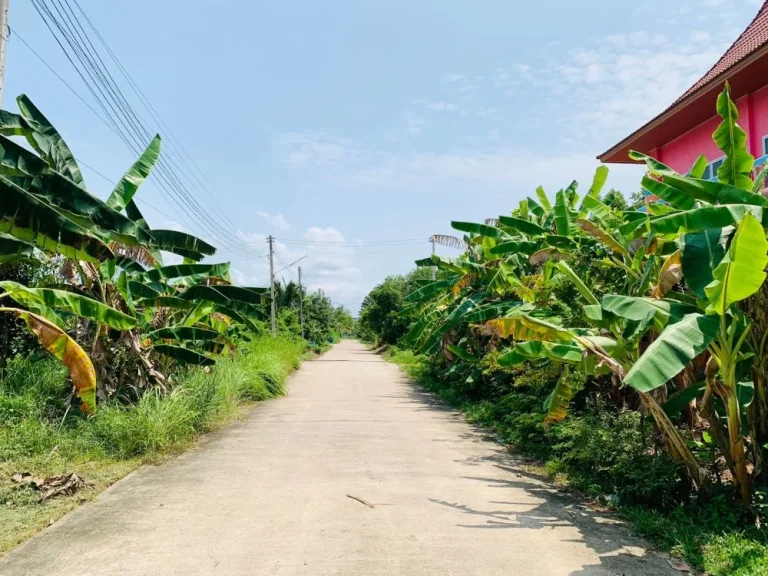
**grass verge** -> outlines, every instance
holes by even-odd
[[[467,388],[465,383],[435,376],[425,357],[390,347],[383,356],[396,364],[411,378],[452,406],[462,411],[469,422],[490,429],[499,440],[522,454],[539,460],[527,471],[538,473],[560,486],[568,486],[590,498],[609,504],[619,495],[615,508],[630,524],[636,533],[654,543],[658,548],[684,558],[691,566],[713,576],[768,576],[768,533],[745,524],[726,497],[717,497],[705,505],[674,499],[677,477],[672,467],[657,456],[650,457],[635,447],[644,445],[637,437],[642,434],[642,424],[629,420],[634,416],[627,414],[612,415],[574,414],[559,426],[553,426],[547,434],[541,425],[542,416],[535,411],[541,407],[541,398],[532,393],[537,375],[533,369],[520,377],[511,392],[491,401]]]
[[[149,392],[136,404],[125,406],[110,404],[101,407],[95,416],[88,418],[70,413],[62,425],[63,402],[68,390],[65,372],[57,362],[45,360],[33,363],[22,359],[9,363],[7,376],[0,384],[0,557],[5,553],[144,463],[157,462],[190,447],[200,434],[214,430],[240,416],[244,405],[281,395],[287,375],[299,367],[305,348],[304,341],[281,338],[265,338],[252,342],[234,358],[221,360],[208,372],[196,368],[183,371],[177,377],[177,383],[170,393]],[[9,479],[17,472],[29,472],[37,476],[53,476],[75,472],[92,486],[73,495],[39,503],[40,492],[18,486]]]

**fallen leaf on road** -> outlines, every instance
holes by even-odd
[[[19,484],[30,486],[42,493],[39,501],[44,502],[52,498],[65,495],[71,495],[83,488],[91,486],[75,473],[44,478],[34,476],[27,472],[14,474],[11,478],[12,481]]]
[[[684,562],[673,560],[667,560],[671,567],[678,571],[683,572],[687,572],[687,573],[691,572],[691,567]]]

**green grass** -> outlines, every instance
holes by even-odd
[[[33,363],[23,359],[10,362],[7,376],[0,384],[0,556],[145,462],[155,462],[188,448],[200,434],[213,430],[240,416],[244,405],[281,395],[288,375],[300,365],[305,346],[303,341],[280,338],[265,338],[251,343],[235,358],[221,360],[208,372],[196,368],[182,371],[176,377],[178,382],[168,394],[154,391],[147,394],[136,404],[125,406],[110,404],[101,407],[95,416],[87,418],[71,412],[63,423],[64,404],[68,391],[65,372],[57,362],[45,360]],[[18,471],[47,476],[75,472],[94,486],[73,495],[38,504],[39,493],[27,488],[21,488],[10,481],[10,476]]]
[[[637,533],[664,550],[682,557],[692,566],[713,576],[768,576],[768,532],[750,527],[735,511],[732,503],[722,495],[704,505],[676,503],[678,478],[673,468],[661,458],[637,452],[632,456],[632,448],[642,444],[637,435],[643,430],[636,414],[574,414],[545,434],[542,427],[541,399],[534,394],[536,371],[532,370],[518,376],[511,393],[494,400],[471,396],[458,382],[436,377],[426,359],[410,351],[391,348],[383,355],[425,388],[464,413],[468,422],[482,426],[492,431],[494,436],[520,453],[538,459],[527,471],[538,473],[560,485],[569,486],[591,498],[602,499],[609,495],[626,495],[618,509]],[[632,500],[655,504],[656,508],[638,504]]]

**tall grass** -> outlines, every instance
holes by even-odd
[[[0,381],[0,554],[31,535],[50,521],[77,505],[78,499],[90,497],[143,462],[155,460],[188,447],[200,434],[217,428],[239,416],[244,404],[282,395],[287,376],[300,365],[306,344],[299,339],[266,337],[249,343],[234,358],[223,358],[209,371],[193,368],[180,371],[174,378],[176,383],[169,392],[153,391],[145,394],[137,404],[105,403],[93,417],[84,417],[71,410],[64,420],[70,387],[66,379],[66,372],[58,362],[46,360],[32,362],[24,358],[10,361],[6,377]],[[76,472],[95,487],[90,491],[43,504],[37,504],[37,494],[12,484],[9,477],[16,472],[28,472],[44,476]]]

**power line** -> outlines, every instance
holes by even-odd
[[[149,132],[118,87],[95,48],[82,27],[67,0],[67,7],[54,2],[53,6],[59,16],[55,16],[44,0],[33,0],[33,5],[58,44],[108,119],[105,123],[124,143],[134,153],[139,153],[143,148],[142,139],[149,140]],[[161,157],[157,167],[158,186],[182,212],[189,215],[208,233],[218,238],[225,247],[247,255],[251,249],[213,218],[186,190],[174,170],[165,165],[165,159]],[[38,58],[45,60],[37,53]],[[46,66],[51,69],[46,61]],[[75,91],[65,82],[70,89]]]

